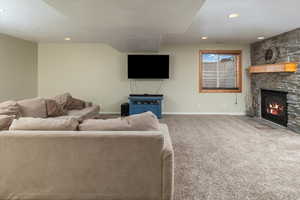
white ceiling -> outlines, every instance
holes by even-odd
[[[300,0],[206,0],[194,19],[192,24],[184,34],[169,34],[164,36],[163,43],[167,44],[182,43],[232,43],[244,43],[249,44],[258,41],[257,37],[262,36],[266,38],[274,36],[300,27],[300,14],[299,10],[300,6]],[[228,16],[233,13],[238,13],[240,16],[236,18],[229,19]],[[209,40],[201,40],[201,36],[207,36]]]
[[[6,9],[0,17],[0,26],[1,32],[27,39],[39,42],[63,42],[65,37],[71,37],[73,42],[102,42],[107,43],[121,51],[158,51],[161,41],[162,35],[169,33],[184,33],[188,28],[201,6],[204,0],[0,0],[0,8]]]
[[[65,42],[64,37],[71,37],[73,42],[101,42],[106,43],[121,51],[158,51],[161,44],[194,43],[210,43],[214,42],[225,43],[251,43],[257,41],[258,36],[269,37],[300,27],[300,0],[176,0],[0,0],[0,9],[5,9],[0,15],[0,32],[25,39],[40,42]],[[240,17],[232,19],[227,18],[230,13],[239,13]],[[207,36],[209,40],[200,40],[201,36]]]

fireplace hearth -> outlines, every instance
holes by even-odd
[[[287,92],[279,91],[268,90],[262,89],[261,92],[261,114],[262,118],[266,119],[278,124],[285,126],[287,126],[288,120],[288,115],[287,108],[288,110],[287,103]]]

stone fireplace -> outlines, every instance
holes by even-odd
[[[257,117],[266,118],[269,120],[282,125],[296,132],[300,133],[300,68],[298,64],[298,70],[292,73],[288,72],[284,73],[272,72],[274,73],[259,73],[250,75],[251,84],[252,106],[254,113]],[[252,65],[259,65],[271,63],[294,62],[300,62],[300,29],[296,29],[296,30],[276,36],[272,38],[259,42],[255,43],[251,45],[251,59]],[[269,97],[263,101],[265,95],[272,95],[281,94],[276,97]],[[285,114],[286,119],[283,119]],[[274,53],[270,53],[271,50]],[[276,105],[281,104],[283,105]]]

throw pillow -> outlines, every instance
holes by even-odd
[[[8,130],[12,122],[15,118],[15,116],[13,115],[9,116],[7,115],[0,115],[0,130]]]
[[[20,118],[13,120],[13,121],[9,129],[10,130],[34,130],[53,131],[73,131],[77,130],[78,122],[77,120],[73,119],[62,119],[48,118],[44,119],[40,118]]]
[[[66,112],[64,110],[55,100],[51,99],[47,99],[44,101],[46,101],[47,117],[56,117],[61,116],[66,114]]]
[[[18,117],[19,115],[20,117],[20,109],[16,101],[6,101],[1,103],[0,104],[0,115],[14,115]]]
[[[126,119],[130,125],[131,129],[131,130],[140,131],[146,131],[155,130],[159,130],[159,121],[156,116],[156,115],[149,111],[139,114],[133,115],[126,117]]]
[[[67,110],[67,107],[71,104],[72,98],[71,94],[69,93],[65,93],[54,97],[53,99],[65,110]]]
[[[92,102],[85,102],[85,103],[84,107],[87,108],[85,107],[89,107],[93,106],[93,103]]]
[[[80,110],[84,108],[85,108],[85,101],[71,97],[71,99],[69,103],[66,107],[67,110]]]
[[[22,117],[31,117],[42,118],[46,118],[47,116],[46,103],[45,99],[41,98],[35,98],[31,99],[27,99],[23,100],[17,102],[20,108],[21,116]]]

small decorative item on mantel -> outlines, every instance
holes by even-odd
[[[276,47],[272,47],[268,49],[265,52],[265,62],[269,64],[273,64],[276,63],[279,57],[279,53],[280,53],[278,48]]]

